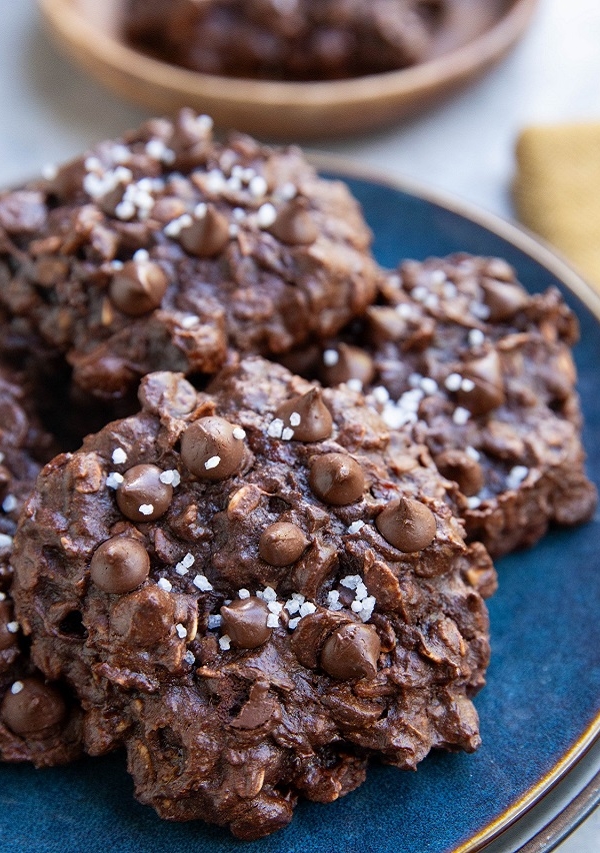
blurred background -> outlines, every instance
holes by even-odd
[[[313,141],[306,148],[340,155],[383,171],[386,175],[406,177],[470,202],[508,219],[516,217],[510,194],[515,170],[515,143],[520,131],[532,124],[600,120],[600,3],[596,0],[540,0],[526,33],[507,57],[484,75],[421,114],[381,130],[344,139]],[[0,0],[0,186],[11,186],[37,174],[44,165],[66,160],[100,139],[117,136],[150,116],[153,112],[120,99],[60,55],[48,37],[34,0]],[[600,849],[600,814],[598,810],[558,848],[561,853],[598,853]]]

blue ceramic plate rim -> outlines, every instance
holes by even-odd
[[[376,192],[394,192],[423,203],[442,212],[446,211],[457,216],[464,225],[481,228],[513,247],[546,270],[585,306],[596,321],[600,321],[600,296],[578,274],[572,267],[547,246],[520,227],[476,207],[405,178],[387,176],[376,170],[336,157],[313,155],[312,160],[319,169],[329,177],[337,177]],[[475,853],[499,836],[542,800],[544,796],[562,780],[600,737],[600,696],[593,717],[589,723],[569,745],[549,770],[541,775],[505,808],[484,824],[449,846],[435,847],[435,853]],[[2,849],[2,828],[0,820],[0,849]],[[323,848],[318,846],[310,849],[320,853]],[[573,825],[577,823],[577,813],[572,818]],[[283,839],[281,850],[286,850]],[[222,845],[215,839],[217,848]],[[46,836],[51,846],[54,842]],[[375,227],[376,244],[378,234]],[[207,849],[200,846],[195,849]],[[366,211],[369,219],[368,205]]]

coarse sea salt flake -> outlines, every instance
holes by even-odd
[[[300,616],[303,617],[311,614],[316,612],[316,607],[313,603],[309,602],[304,602],[300,607]]]
[[[2,504],[2,508],[4,512],[9,513],[16,509],[17,505],[17,500],[15,496],[9,493],[5,498]]]
[[[222,623],[222,616],[219,614],[213,614],[208,616],[208,629],[215,629],[220,627]]]
[[[358,520],[349,525],[348,529],[348,533],[353,534],[357,533],[361,530],[365,523],[361,520]]]
[[[238,440],[244,440],[246,437],[246,433],[244,429],[238,426],[235,426],[232,432],[234,438]]]
[[[179,473],[176,469],[169,469],[164,471],[159,475],[159,479],[163,484],[170,485],[174,487],[179,485],[181,481],[181,477]]]
[[[13,543],[13,539],[9,534],[0,533],[0,548],[11,547]]]
[[[182,639],[186,638],[187,634],[187,630],[185,626],[181,623],[177,623],[175,627],[177,634],[180,639]]]
[[[213,586],[204,574],[197,574],[193,580],[193,584],[201,591],[205,592],[213,590]]]
[[[185,654],[183,660],[190,665],[194,665],[195,663],[195,657],[193,653],[189,649]]]
[[[274,438],[281,438],[283,433],[284,425],[283,420],[276,418],[271,422],[267,428],[267,436]]]
[[[198,326],[200,322],[200,319],[197,315],[189,314],[181,319],[180,324],[183,329],[188,330]]]
[[[245,588],[242,588],[238,590],[238,597],[243,600],[249,598],[250,594],[249,590]]]
[[[333,590],[328,593],[328,606],[330,610],[335,611],[339,611],[343,609],[343,605],[339,600],[339,593],[337,590]]]
[[[221,456],[216,455],[209,458],[204,464],[205,469],[210,470],[215,468],[219,465],[221,461]]]
[[[107,475],[106,482],[106,486],[111,489],[116,489],[123,483],[124,479],[123,475],[117,472],[111,472]]]
[[[19,629],[19,623],[16,621],[11,621],[6,624],[6,628],[9,633],[13,633],[14,634],[18,633]]]
[[[112,454],[112,460],[113,464],[124,464],[127,460],[127,455],[123,448],[118,447],[114,450]]]
[[[153,504],[147,503],[149,504],[141,504],[139,507],[139,511],[142,515],[146,516],[150,516],[154,512],[154,508]]]
[[[267,617],[266,623],[267,627],[272,628],[277,628],[279,625],[279,616],[271,612]]]
[[[10,692],[14,695],[18,694],[19,693],[24,689],[24,685],[22,681],[21,681],[16,680],[12,685],[10,689]]]
[[[266,180],[261,175],[256,175],[249,181],[249,190],[251,195],[255,198],[260,198],[266,195],[268,190],[268,186]]]
[[[275,221],[277,217],[277,212],[275,206],[268,202],[260,207],[257,212],[257,222],[259,227],[264,229],[270,227]]]
[[[446,378],[444,382],[446,389],[452,392],[458,391],[460,389],[463,379],[461,375],[457,373],[450,373]]]
[[[286,441],[290,441],[293,437],[294,433],[294,430],[288,427],[284,427],[284,428],[281,435],[282,440]]]
[[[484,333],[479,329],[474,328],[470,330],[468,334],[468,341],[470,346],[473,347],[479,346],[484,343],[485,339]]]
[[[323,363],[327,366],[333,366],[337,364],[339,360],[339,354],[336,350],[332,349],[326,349],[323,353]]]
[[[220,637],[219,642],[219,647],[223,650],[229,650],[231,646],[231,639],[226,633]]]
[[[376,598],[373,596],[369,596],[362,601],[362,609],[360,613],[360,619],[364,622],[371,618],[374,608],[376,604]]]
[[[164,578],[160,578],[157,582],[157,585],[162,589],[167,592],[170,592],[172,589],[172,585],[168,579]]]
[[[458,425],[465,425],[470,417],[470,411],[463,407],[458,407],[454,410],[452,418],[454,423]]]

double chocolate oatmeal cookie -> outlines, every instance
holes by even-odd
[[[85,748],[94,755],[124,744],[138,798],[171,820],[202,819],[228,826],[238,838],[259,838],[289,823],[298,796],[329,802],[360,785],[370,756],[402,768],[413,768],[434,747],[471,751],[479,745],[478,718],[470,697],[482,686],[489,655],[487,610],[482,599],[495,589],[495,572],[483,545],[464,543],[462,527],[450,510],[452,485],[437,472],[426,448],[398,429],[392,433],[359,393],[345,387],[324,390],[257,356],[229,363],[204,393],[198,393],[180,374],[159,372],[142,379],[140,414],[110,424],[85,440],[82,450],[56,457],[41,473],[15,540],[17,616],[32,642],[32,657],[49,678],[65,678],[85,708]]]
[[[340,343],[334,340],[321,349],[294,355],[294,361],[329,385],[344,381],[363,389],[390,429],[411,429],[416,441],[426,443],[440,472],[460,486],[459,507],[469,539],[482,541],[494,556],[535,543],[552,523],[573,525],[590,519],[596,504],[596,490],[584,473],[585,456],[580,437],[581,419],[572,349],[578,335],[577,320],[556,289],[530,296],[515,278],[513,270],[503,260],[459,255],[448,258],[406,263],[384,279],[377,304],[368,307],[363,323],[352,326]]]
[[[59,168],[47,169],[45,179],[0,196],[0,350],[25,354],[40,366],[52,359],[66,360],[72,369],[74,386],[96,397],[111,401],[134,393],[141,376],[160,368],[188,373],[214,373],[224,362],[228,345],[243,353],[278,354],[311,338],[332,335],[373,300],[379,272],[369,252],[371,234],[345,184],[321,179],[296,148],[270,149],[244,136],[233,136],[223,145],[212,140],[210,118],[183,110],[174,121],[152,120],[120,140],[102,143],[83,156]]]
[[[49,453],[52,441],[37,422],[31,408],[28,391],[20,374],[6,366],[0,365],[0,761],[31,761],[37,766],[47,766],[72,760],[81,753],[81,717],[61,688],[48,682],[29,660],[28,649],[15,616],[11,595],[12,572],[11,563],[13,540],[20,511],[24,501],[32,489],[40,469],[40,459]]]

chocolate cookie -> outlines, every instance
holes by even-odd
[[[20,511],[35,482],[40,466],[38,459],[48,453],[52,443],[31,412],[31,401],[26,398],[22,376],[6,366],[0,365],[0,761],[31,761],[37,766],[48,766],[72,760],[81,753],[81,717],[60,687],[47,682],[43,675],[30,662],[26,644],[15,616],[10,593],[12,577],[11,560],[14,536]]]
[[[33,658],[49,676],[65,678],[85,707],[86,748],[94,755],[125,744],[138,798],[171,820],[201,819],[227,826],[241,839],[259,838],[289,823],[299,794],[320,802],[332,801],[361,784],[371,755],[402,768],[412,768],[434,747],[472,751],[479,745],[478,718],[470,697],[482,686],[489,655],[487,613],[483,598],[495,588],[495,572],[483,545],[464,543],[462,524],[451,514],[451,484],[438,473],[425,448],[400,431],[391,432],[359,394],[346,387],[324,390],[257,356],[230,363],[201,394],[180,375],[165,372],[149,375],[140,386],[141,414],[113,423],[87,439],[79,452],[59,456],[44,469],[23,514],[14,552],[18,617],[32,643]]]
[[[346,335],[347,343],[330,342],[321,352],[310,351],[303,354],[305,372],[315,372],[326,383],[346,382],[366,390],[370,402],[390,428],[411,429],[414,437],[427,445],[442,475],[456,481],[461,491],[459,505],[469,539],[482,541],[494,557],[535,542],[545,533],[550,523],[575,524],[590,519],[598,497],[584,470],[585,456],[580,437],[581,416],[576,387],[576,373],[571,350],[578,336],[577,320],[555,289],[530,296],[516,280],[513,271],[503,260],[457,255],[444,260],[431,259],[423,263],[406,262],[384,282],[378,303],[368,308],[365,321]]]
[[[362,311],[374,296],[378,272],[369,252],[371,234],[344,183],[321,180],[296,148],[270,149],[239,135],[220,145],[212,139],[210,118],[183,110],[174,121],[153,120],[118,141],[101,143],[84,156],[59,168],[47,168],[45,179],[0,196],[0,312],[4,313],[0,349],[25,352],[39,364],[60,356],[72,367],[74,385],[95,397],[113,401],[135,391],[139,378],[156,368],[191,373],[213,373],[224,362],[228,344],[241,352],[280,353],[310,338],[334,334],[351,318]]]
[[[450,0],[291,0],[203,0],[129,0],[126,8],[125,35],[134,46],[164,60],[199,72],[232,76],[288,80],[314,80],[344,78],[399,69],[431,57],[433,40],[443,26]]]

